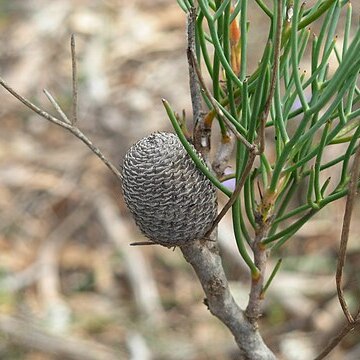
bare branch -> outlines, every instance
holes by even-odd
[[[72,128],[71,124],[68,124],[54,117],[41,109],[32,103],[27,99],[19,94],[8,84],[0,77],[0,85],[2,86],[11,94],[26,106],[39,115],[47,120],[65,128],[70,131],[71,127]]]
[[[77,70],[76,51],[75,40],[75,36],[73,33],[71,36],[71,49],[72,71],[72,117],[71,121],[74,126],[77,124],[77,118],[78,98],[78,81]]]
[[[351,323],[347,323],[343,328],[338,335],[333,338],[329,343],[322,351],[314,360],[321,360],[325,358],[347,335],[347,334],[360,326],[360,308],[353,322]]]
[[[187,19],[187,54],[189,69],[189,78],[191,98],[193,111],[193,116],[194,126],[196,127],[198,123],[202,121],[203,114],[201,92],[199,84],[193,64],[191,59],[191,55],[195,50],[195,38],[196,16],[196,8],[191,8],[188,14]]]
[[[345,316],[350,324],[354,323],[354,319],[350,312],[343,293],[342,286],[343,269],[345,264],[347,246],[350,230],[351,219],[353,210],[355,197],[357,192],[358,181],[360,168],[360,147],[358,147],[354,157],[354,161],[352,166],[350,179],[348,187],[348,191],[345,210],[344,214],[342,231],[341,236],[340,246],[337,265],[336,278],[336,284],[339,301]]]
[[[100,159],[113,173],[121,182],[122,178],[121,174],[117,168],[105,157],[99,148],[95,146],[91,140],[82,132],[75,126],[59,119],[51,115],[45,111],[41,109],[35,105],[27,99],[18,93],[11,87],[0,77],[0,85],[3,87],[11,94],[26,106],[39,115],[45,119],[69,131],[83,142],[89,147],[91,151],[95,153]]]
[[[54,107],[55,109],[58,113],[64,122],[71,124],[71,122],[67,116],[63,111],[58,103],[52,95],[45,89],[43,91],[46,96]]]

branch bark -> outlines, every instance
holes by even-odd
[[[203,241],[199,240],[180,248],[185,259],[194,269],[206,295],[205,303],[208,307],[211,313],[227,326],[233,335],[242,355],[242,359],[247,360],[272,360],[276,359],[274,355],[264,342],[257,328],[253,326],[246,316],[244,312],[235,301],[230,291],[229,286],[222,264],[217,243],[213,241]]]
[[[261,242],[268,228],[268,221],[265,219],[257,234],[253,246],[260,251],[254,250],[255,260],[261,273],[256,279],[252,279],[252,288],[246,313],[237,305],[230,291],[227,279],[223,269],[216,241],[205,241],[205,239],[216,240],[216,235],[214,231],[222,218],[231,207],[239,195],[247,177],[251,171],[255,158],[264,151],[265,125],[274,92],[279,56],[279,45],[281,30],[281,14],[279,10],[276,42],[277,50],[274,54],[274,71],[270,93],[267,100],[267,106],[262,115],[261,126],[263,130],[260,134],[258,141],[260,145],[260,152],[255,144],[250,143],[244,136],[239,133],[231,122],[225,116],[208,89],[202,76],[200,67],[197,61],[195,53],[195,37],[196,9],[191,9],[188,15],[188,23],[187,27],[188,43],[187,55],[189,66],[191,100],[192,98],[194,121],[194,144],[200,135],[200,150],[202,145],[201,140],[210,134],[210,130],[206,133],[200,125],[205,121],[200,117],[201,101],[200,86],[204,92],[216,113],[233,133],[239,142],[243,143],[249,151],[248,162],[234,192],[226,205],[216,219],[210,231],[209,230],[203,239],[182,247],[181,250],[185,258],[193,267],[200,281],[207,298],[206,303],[211,313],[226,325],[232,333],[244,359],[254,360],[275,359],[274,355],[264,342],[258,331],[257,320],[260,314],[260,308],[267,254],[266,250],[262,249]]]
[[[261,305],[262,305],[265,276],[267,261],[269,250],[267,250],[261,242],[266,235],[267,231],[269,227],[269,223],[265,219],[264,222],[260,224],[258,229],[257,229],[255,238],[252,247],[254,254],[254,261],[255,265],[259,270],[259,276],[257,277],[252,276],[251,283],[251,288],[250,292],[248,305],[245,312],[247,317],[252,324],[257,328],[257,321],[261,314]]]
[[[272,221],[271,211],[275,198],[270,201],[266,195],[259,206],[260,211],[256,215],[258,224],[256,231],[255,238],[251,246],[254,254],[254,261],[255,265],[259,270],[259,277],[252,276],[252,280],[248,305],[246,309],[246,315],[254,326],[257,327],[257,320],[261,315],[261,306],[264,295],[264,283],[267,260],[269,253],[262,241],[266,236]],[[273,60],[273,66],[270,84],[270,90],[263,110],[260,117],[259,133],[256,140],[258,147],[258,155],[264,154],[265,149],[265,133],[266,121],[270,111],[272,101],[275,93],[276,83],[279,75],[278,71],[280,59],[282,24],[282,9],[283,0],[279,0],[277,6],[277,19]]]

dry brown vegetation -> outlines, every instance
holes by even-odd
[[[196,360],[237,359],[237,350],[227,330],[209,314],[203,303],[203,293],[192,272],[178,250],[173,252],[160,247],[129,247],[129,243],[143,239],[126,210],[121,196],[120,185],[101,162],[80,142],[69,134],[33,114],[1,89],[0,98],[0,358],[7,360],[94,359],[98,360],[115,359],[191,359]],[[190,106],[185,49],[185,18],[175,1],[158,0],[154,1],[89,0],[23,1],[0,1],[0,75],[21,93],[48,110],[53,111],[42,92],[44,87],[54,94],[67,112],[71,111],[71,61],[69,47],[70,33],[77,33],[79,84],[79,126],[116,163],[120,162],[125,151],[133,141],[155,130],[170,130],[160,99],[165,97],[178,109],[185,108],[190,115]],[[346,322],[337,299],[334,277],[344,203],[338,201],[305,226],[282,251],[283,267],[269,290],[262,322],[262,331],[267,342],[283,360],[311,359]],[[236,249],[229,221],[226,217],[220,226],[219,233],[227,273],[238,301],[246,300],[248,277]],[[345,273],[345,292],[355,304],[360,295],[360,225],[356,215],[353,222]],[[359,330],[354,330],[328,359],[356,360],[360,357]],[[257,33],[261,35],[261,21],[254,19]]]

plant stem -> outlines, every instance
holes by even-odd
[[[275,360],[275,356],[264,343],[257,329],[248,320],[243,311],[237,304],[231,294],[226,276],[223,269],[220,255],[216,242],[210,241],[197,241],[180,248],[186,260],[194,269],[199,279],[206,296],[205,303],[208,307],[211,313],[227,326],[233,335],[244,359],[251,360]]]

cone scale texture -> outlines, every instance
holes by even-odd
[[[217,200],[215,187],[197,167],[189,156],[176,135],[170,133],[158,132],[142,139],[133,145],[127,152],[124,158],[122,168],[124,199],[138,226],[144,234],[153,242],[169,247],[184,245],[196,239],[201,239],[212,224],[217,214]]]

